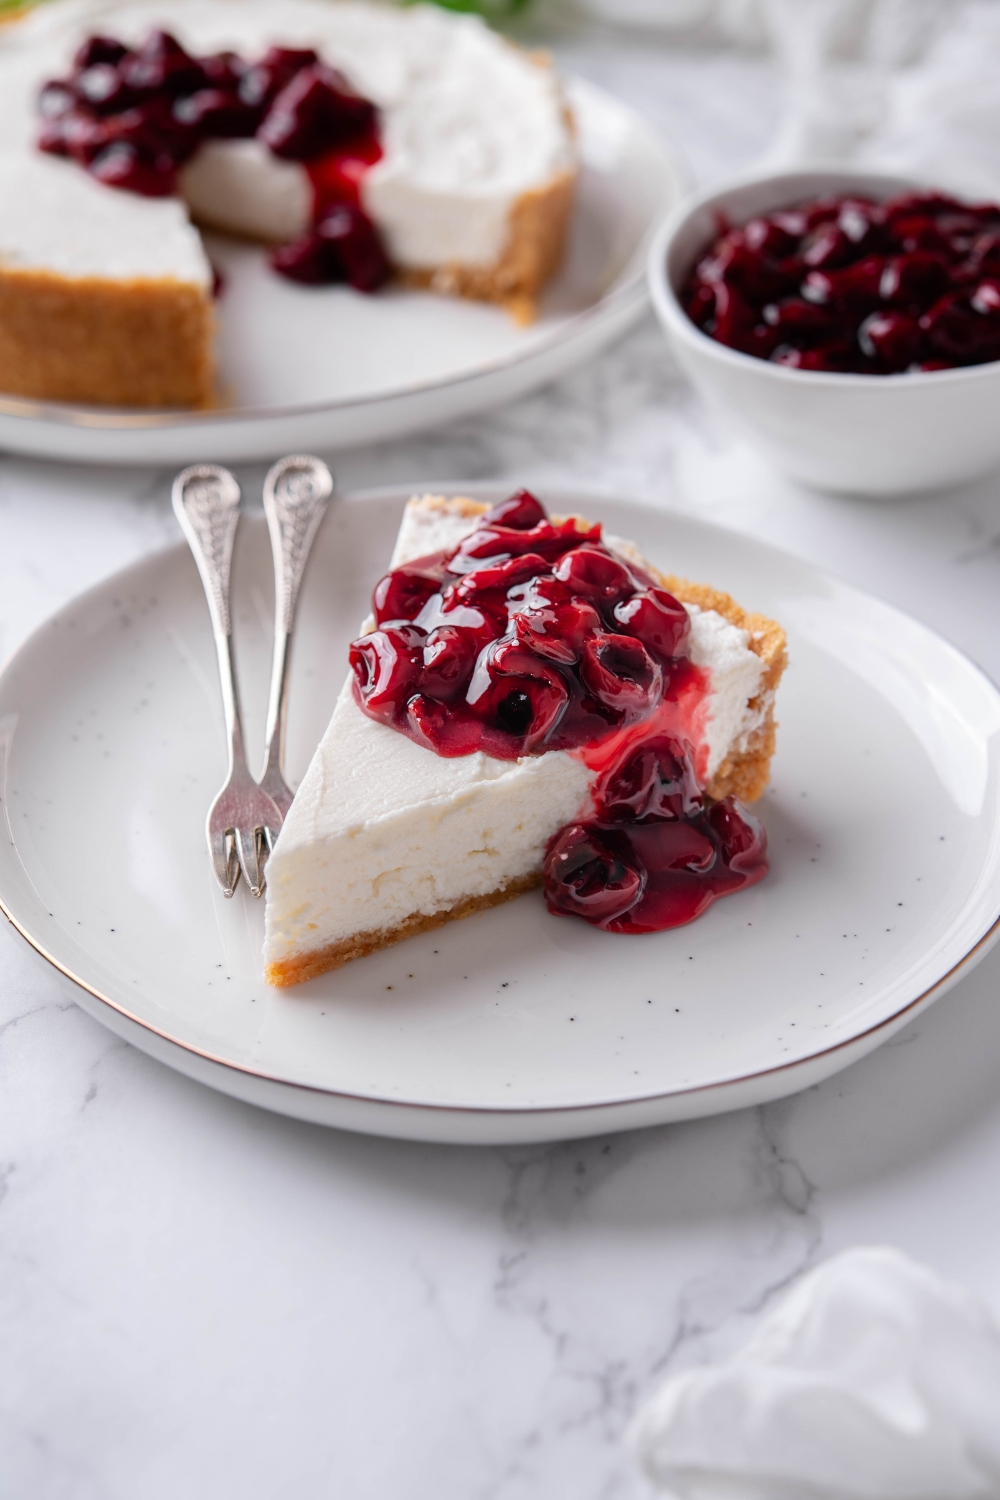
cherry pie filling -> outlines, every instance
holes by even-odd
[[[833,197],[752,219],[740,228],[726,225],[694,267],[682,291],[682,303],[693,322],[709,336],[738,351],[802,370],[884,375],[973,365],[1000,359],[1000,205],[969,205],[939,193],[903,195],[881,203],[855,196]]]
[[[490,510],[456,549],[423,557],[383,576],[373,593],[374,630],[350,645],[354,695],[363,712],[442,756],[464,756],[478,751],[506,761],[562,749],[581,759],[593,773],[593,814],[561,829],[548,845],[544,865],[544,891],[550,911],[577,915],[606,930],[631,933],[659,930],[693,920],[717,897],[760,880],[767,873],[765,830],[733,797],[714,802],[703,793],[708,677],[685,654],[690,627],[687,611],[649,573],[613,553],[603,544],[601,527],[569,519],[552,522],[534,496],[523,490]]]
[[[42,122],[38,143],[41,150],[73,159],[104,184],[149,196],[169,196],[178,193],[179,171],[208,140],[257,138],[279,159],[302,163],[313,187],[312,226],[304,236],[273,251],[270,262],[281,275],[309,284],[348,282],[361,291],[374,291],[387,280],[391,269],[377,231],[361,206],[360,187],[365,171],[382,157],[376,106],[353,91],[346,79],[309,49],[270,48],[262,60],[252,64],[231,51],[195,58],[168,32],[154,30],[138,49],[129,49],[112,37],[92,36],[80,46],[68,77],[44,84],[39,99]]]

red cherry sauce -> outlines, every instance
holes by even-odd
[[[457,548],[408,563],[383,577],[372,595],[376,628],[349,648],[356,700],[364,712],[443,757],[481,752],[503,760],[565,749],[594,771],[592,814],[563,828],[549,843],[544,864],[545,895],[551,912],[577,915],[605,930],[634,933],[669,928],[694,919],[717,897],[760,880],[767,871],[765,830],[734,798],[714,801],[703,794],[707,754],[703,736],[709,681],[685,654],[690,624],[686,609],[647,572],[606,548],[600,528],[570,519],[552,522],[534,496],[522,491],[490,510]]]
[[[169,33],[155,30],[138,49],[129,49],[112,37],[92,36],[78,50],[69,76],[45,84],[40,94],[40,149],[72,158],[105,184],[150,196],[170,196],[178,191],[178,172],[206,140],[257,137],[279,158],[304,164],[313,186],[313,220],[305,236],[272,252],[271,263],[284,276],[309,284],[347,282],[362,291],[374,291],[388,279],[390,267],[377,231],[360,204],[361,176],[381,155],[376,107],[353,91],[345,79],[309,49],[271,48],[260,62],[250,63],[230,52],[195,58]]]
[[[803,370],[884,375],[973,365],[1000,359],[1000,205],[969,205],[939,193],[909,194],[880,203],[861,197],[833,197],[755,218],[739,228],[721,224],[718,237],[696,263],[684,287],[681,300],[690,318],[708,335],[740,352]]]

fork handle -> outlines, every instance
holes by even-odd
[[[265,735],[265,763],[260,783],[285,812],[292,796],[283,777],[284,746],[287,714],[291,644],[299,593],[309,553],[333,490],[333,479],[327,466],[320,459],[307,455],[291,455],[276,462],[265,479],[263,501],[271,539],[275,579],[275,618],[272,669]]]
[[[229,751],[229,771],[245,759],[239,697],[232,652],[232,634],[229,598],[233,548],[239,517],[240,489],[232,473],[217,465],[201,464],[186,468],[175,479],[172,491],[173,508],[196,562],[207,599],[216,647]]]

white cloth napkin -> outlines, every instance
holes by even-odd
[[[746,1348],[725,1363],[671,1377],[635,1418],[629,1437],[631,1448],[649,1479],[678,1500],[988,1500],[1000,1496],[1000,1325],[984,1303],[892,1248],[874,1247],[844,1251],[805,1276],[759,1327]]]

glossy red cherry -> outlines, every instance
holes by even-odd
[[[104,63],[114,64],[126,55],[127,48],[115,38],[100,35],[96,35],[89,38],[82,43],[74,57],[73,65],[74,73],[79,73],[97,64]]]
[[[171,196],[176,190],[176,175],[170,158],[158,158],[146,153],[139,147],[127,142],[115,142],[95,156],[90,165],[92,175],[109,186],[128,190],[147,196]]]
[[[112,63],[99,62],[80,72],[75,81],[76,97],[97,114],[106,114],[128,107],[138,96],[124,81],[121,69]]]
[[[614,845],[608,834],[590,825],[577,823],[564,827],[549,845],[544,864],[544,875],[546,899],[550,910],[558,913],[581,916],[590,922],[600,925],[631,910],[642,897],[646,883],[646,872],[636,861],[628,860],[623,849]]]
[[[137,95],[167,94],[175,96],[198,88],[204,79],[198,64],[169,32],[158,30],[151,33],[136,51],[125,55],[118,64],[123,86]]]
[[[507,499],[491,507],[483,517],[481,524],[488,527],[501,527],[513,530],[528,530],[547,521],[546,513],[540,503],[529,491],[522,489]]]
[[[920,320],[920,326],[925,334],[930,354],[957,364],[979,363],[1000,358],[1000,283],[985,282],[971,290],[963,289],[949,294],[939,300]]]
[[[647,740],[636,750],[630,753],[608,774],[599,790],[598,798],[604,819],[619,822],[630,822],[650,817],[671,820],[690,817],[702,809],[703,800],[692,765],[690,749],[668,735]]]
[[[74,89],[67,83],[61,80],[51,80],[43,85],[39,93],[38,106],[43,119],[47,121],[57,119],[73,109],[76,103],[76,95]]]
[[[588,635],[602,630],[602,621],[595,608],[584,600],[574,599],[561,604],[517,612],[511,616],[511,626],[520,642],[538,655],[554,662],[569,665],[579,661],[584,641]]]
[[[625,565],[601,548],[583,545],[565,553],[554,568],[554,577],[567,585],[572,594],[603,604],[612,605],[634,589],[633,581]]]
[[[342,204],[328,212],[313,229],[300,239],[277,249],[271,255],[271,266],[287,278],[308,284],[348,283],[361,292],[373,292],[383,285],[389,277],[390,267],[375,228],[365,214],[354,205]]]
[[[343,270],[343,276],[356,290],[368,293],[376,291],[389,280],[391,269],[380,238],[372,222],[358,206],[344,203],[330,210],[317,223],[315,233],[332,261],[336,261]]]
[[[355,691],[367,714],[391,724],[409,695],[418,691],[423,662],[424,633],[411,626],[404,626],[375,631],[353,642],[348,654],[355,681]]]
[[[175,101],[172,110],[173,117],[181,125],[192,129],[201,137],[217,139],[248,138],[254,135],[257,127],[257,113],[240,100],[237,92],[213,87],[199,90]]]
[[[751,870],[762,861],[766,853],[766,838],[762,824],[731,797],[710,806],[707,813],[707,821],[718,840],[727,863],[731,869],[738,872]]]
[[[552,733],[562,718],[569,700],[569,691],[565,680],[556,668],[520,645],[516,640],[501,640],[485,650],[477,664],[466,694],[466,701],[478,717],[502,731],[523,740],[523,753],[529,753]]]
[[[885,263],[879,286],[879,294],[882,302],[901,309],[919,312],[944,293],[949,281],[949,268],[947,260],[939,255],[921,252],[891,258]]]
[[[438,592],[441,586],[441,579],[433,572],[425,570],[417,564],[397,568],[384,576],[376,586],[373,595],[373,611],[378,625],[393,621],[414,621],[428,599]]]
[[[601,632],[592,635],[584,640],[581,652],[580,675],[586,687],[600,703],[616,712],[632,717],[649,712],[659,700],[662,687],[662,669],[642,644],[635,637]]]
[[[420,744],[440,755],[447,757],[457,757],[474,753],[482,748],[481,727],[477,722],[456,719],[445,704],[422,694],[416,694],[408,700],[404,720],[406,732]],[[396,728],[401,727],[397,719]]]
[[[375,113],[372,104],[354,93],[341,75],[319,63],[299,70],[276,97],[257,133],[275,155],[290,160],[307,161],[323,153],[339,142],[370,128],[374,124]]]
[[[420,679],[422,691],[438,701],[447,702],[459,696],[467,686],[478,654],[478,643],[473,633],[460,627],[440,626],[429,633],[423,648],[423,665]]]
[[[663,662],[683,654],[690,634],[690,619],[684,606],[664,589],[654,587],[634,594],[616,605],[613,612],[615,621],[621,626],[624,633],[637,639],[656,657]]]
[[[489,566],[479,568],[465,575],[454,588],[453,596],[457,603],[473,599],[481,593],[501,590],[505,593],[516,585],[522,584],[547,570],[548,565],[544,557],[534,553],[526,553]]]
[[[901,372],[909,368],[915,359],[920,345],[921,332],[917,322],[902,312],[887,310],[873,313],[861,323],[858,333],[858,341],[863,352],[871,358],[878,360],[890,371]]]

